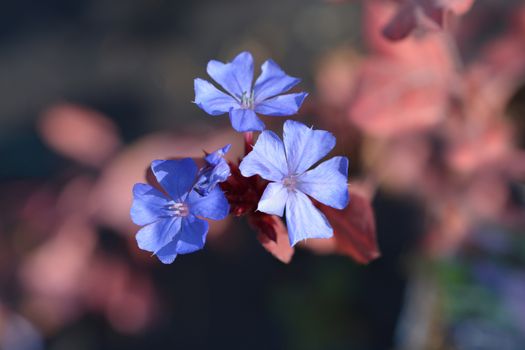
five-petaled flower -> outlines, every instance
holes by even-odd
[[[253,56],[247,52],[241,52],[231,63],[224,63],[213,60],[208,63],[207,72],[212,79],[226,90],[226,93],[220,91],[211,83],[205,80],[197,78],[194,83],[195,93],[195,103],[209,114],[214,116],[229,113],[231,123],[234,129],[240,132],[255,131],[262,131],[265,127],[264,123],[259,119],[256,113],[269,116],[287,116],[296,114],[307,94],[303,92],[299,93],[282,94],[288,91],[294,86],[299,83],[300,79],[289,76],[272,60],[267,60],[261,67],[261,73],[252,88],[253,76]]]
[[[199,181],[197,164],[190,158],[185,158],[181,160],[162,160],[154,161],[151,166],[152,171],[164,192],[149,185],[140,183],[136,184],[133,189],[134,198],[130,213],[134,223],[143,226],[138,232],[136,236],[139,248],[153,253],[165,264],[172,263],[178,254],[187,254],[203,248],[208,230],[208,223],[199,217],[215,220],[220,220],[226,217],[229,211],[229,205],[223,193],[219,187],[215,186],[204,196],[195,191],[194,185]]]
[[[307,195],[326,205],[340,210],[347,206],[349,199],[347,185],[348,159],[344,157],[334,157],[321,163],[313,169],[307,170],[335,147],[335,138],[330,132],[319,130],[313,130],[301,123],[289,120],[284,123],[283,142],[273,131],[262,131],[252,151],[241,161],[240,169],[243,176],[259,175],[270,182],[267,186],[258,204],[258,210],[282,217],[286,206],[286,220],[289,233],[290,244],[294,245],[299,241],[309,238],[328,238],[332,236],[333,230],[326,218],[313,204]]]

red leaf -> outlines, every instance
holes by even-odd
[[[237,164],[230,162],[229,163],[231,174],[226,181],[220,184],[221,189],[223,190],[230,205],[230,213],[236,216],[240,216],[255,212],[259,201],[265,188],[268,183],[267,181],[258,176],[246,177],[242,176],[242,175]]]
[[[439,0],[438,3],[444,8],[448,9],[457,15],[462,15],[469,11],[471,7],[472,7],[475,0]]]
[[[407,3],[403,4],[397,13],[383,30],[383,34],[386,38],[390,40],[395,41],[401,40],[405,38],[417,27],[416,16],[413,9],[411,4]]]
[[[414,30],[430,31],[442,28],[444,23],[444,8],[438,4],[436,0],[406,0],[400,4],[396,13],[384,28],[383,33],[387,39],[394,41],[402,40],[409,36]]]
[[[376,234],[375,221],[370,201],[361,195],[356,193],[352,193],[349,205],[344,210],[339,210],[319,204],[318,206],[327,217],[334,230],[335,248],[336,252],[350,256],[359,263],[365,264],[379,257],[380,253],[376,238]]]
[[[111,120],[102,114],[89,108],[77,105],[64,103],[53,106],[44,111],[39,121],[39,131],[45,143],[58,153],[86,165],[97,167],[101,167],[116,151],[120,147],[121,141],[119,137],[117,128]]]
[[[356,88],[349,112],[349,118],[360,130],[368,134],[381,137],[387,137],[413,131],[421,131],[434,126],[442,120],[446,106],[447,92],[447,83],[446,76],[441,69],[411,62],[406,63],[384,58],[370,59],[362,66],[357,79]]]
[[[434,23],[430,23],[430,28],[435,28],[435,29],[444,27],[445,13],[445,9],[439,2],[439,0],[421,0],[419,1],[423,14]],[[427,21],[423,17],[420,22],[424,23]],[[434,26],[437,25],[437,28]]]
[[[372,53],[420,66],[424,64],[425,68],[439,69],[441,74],[443,70],[449,70],[454,68],[454,61],[450,54],[450,46],[445,37],[436,33],[429,33],[429,35],[412,35],[403,40],[394,42],[386,38],[382,33],[385,27],[391,25],[392,19],[399,15],[397,5],[391,1],[367,0],[364,4],[363,32],[367,46]],[[427,16],[419,10],[418,20]],[[428,22],[435,22],[428,18]],[[433,24],[437,27],[437,23]]]
[[[249,216],[248,220],[251,226],[258,230],[257,238],[266,250],[282,262],[286,264],[290,262],[294,253],[294,248],[290,246],[288,234],[286,227],[280,218],[274,215],[270,215],[260,212],[256,212]]]

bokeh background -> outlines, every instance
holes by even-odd
[[[1,350],[132,349],[347,349],[366,350],[399,349],[525,349],[525,288],[524,189],[525,159],[521,152],[525,142],[525,11],[520,1],[478,0],[467,14],[454,20],[445,44],[425,43],[439,33],[416,32],[414,42],[400,48],[377,40],[386,15],[378,15],[381,5],[393,11],[387,0],[353,1],[291,0],[144,0],[120,1],[84,0],[22,0],[4,4],[0,17],[0,341]],[[300,89],[312,93],[296,119],[334,132],[338,138],[337,152],[351,157],[350,184],[366,195],[373,207],[381,258],[362,266],[324,242],[312,242],[297,250],[290,265],[281,263],[261,247],[248,223],[238,217],[213,226],[205,249],[165,265],[136,247],[129,211],[132,183],[143,181],[146,168],[153,159],[177,156],[197,156],[232,142],[231,160],[242,154],[242,136],[232,131],[227,117],[210,117],[193,104],[193,78],[206,78],[205,65],[211,59],[227,61],[244,49],[253,53],[257,66],[270,57],[291,75],[303,78]],[[435,74],[407,87],[403,77],[419,69],[425,74],[437,67]],[[269,127],[279,131],[283,120],[266,118]],[[453,73],[449,81],[434,80]]]

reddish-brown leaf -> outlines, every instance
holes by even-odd
[[[412,8],[411,4],[406,3],[402,5],[398,11],[392,19],[383,30],[383,35],[388,39],[394,41],[401,40],[407,37],[417,26],[417,20],[415,12]]]
[[[424,130],[434,126],[443,119],[447,96],[447,82],[441,70],[423,64],[417,65],[412,62],[401,62],[385,58],[375,58],[367,61],[361,68],[357,81],[355,93],[350,105],[349,118],[357,127],[367,134],[382,137],[388,137],[414,131]]]
[[[396,13],[384,28],[383,33],[387,39],[395,41],[404,39],[410,35],[415,30],[424,30],[422,31],[437,30],[443,26],[445,9],[437,4],[437,1],[433,0],[406,0],[400,4]]]
[[[349,205],[344,210],[339,210],[319,204],[318,206],[328,219],[334,230],[335,251],[349,256],[359,263],[366,264],[380,256],[380,253],[376,238],[376,234],[375,221],[370,201],[362,195],[352,192]]]
[[[451,11],[455,14],[458,15],[462,15],[469,11],[473,5],[475,0],[439,0],[438,2],[445,8]]]
[[[294,253],[294,248],[290,246],[288,234],[286,227],[280,218],[274,215],[270,215],[260,212],[255,212],[248,217],[248,220],[251,226],[257,230],[257,238],[266,250],[283,263],[289,263],[291,260]]]
[[[111,120],[102,114],[89,108],[77,105],[64,103],[53,106],[44,111],[40,118],[38,126],[39,132],[45,143],[55,151],[62,155],[84,164],[95,167],[101,167],[117,150],[121,144],[117,128]]]
[[[468,11],[475,0],[403,0],[398,6],[397,11],[388,23],[383,30],[383,34],[388,40],[396,41],[404,39],[416,30],[425,31],[429,31],[441,29],[445,26],[445,16],[448,11],[457,15],[461,15]]]
[[[252,213],[257,209],[257,205],[268,182],[257,175],[248,178],[243,176],[242,175],[237,164],[230,162],[229,163],[231,174],[226,181],[220,184],[221,189],[223,190],[230,205],[230,213],[236,216],[240,216]]]

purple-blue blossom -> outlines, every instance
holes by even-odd
[[[224,155],[231,149],[231,144],[229,144],[224,147],[216,151],[206,155],[204,158],[206,165],[200,170],[197,183],[195,186],[195,190],[200,194],[205,195],[215,188],[218,183],[224,182],[231,173],[230,168],[227,162],[224,158]]]
[[[272,60],[267,60],[261,67],[261,73],[253,85],[253,75],[254,67],[252,55],[248,52],[241,52],[232,62],[224,63],[213,60],[207,64],[207,74],[227,92],[222,92],[208,81],[198,78],[194,80],[195,96],[195,102],[198,106],[209,114],[215,116],[228,113],[234,129],[240,132],[261,131],[265,129],[265,125],[256,114],[271,116],[287,116],[296,114],[307,94],[307,92],[284,94],[300,82],[300,79],[289,76]]]
[[[164,192],[157,189],[147,184],[139,183],[134,186],[133,191],[134,198],[130,213],[134,223],[143,227],[138,231],[136,238],[139,248],[151,252],[158,257],[160,261],[166,264],[172,263],[178,254],[185,254],[194,252],[203,248],[208,230],[208,223],[201,218],[220,220],[226,217],[229,211],[229,205],[223,193],[217,185],[204,196],[193,190],[198,178],[198,169],[195,161],[190,158],[180,160],[157,160],[152,163],[151,168],[153,173]]]
[[[270,214],[277,215],[282,217],[286,208],[286,219],[290,242],[292,246],[302,240],[309,238],[330,238],[333,234],[333,230],[326,218],[313,204],[309,196],[324,204],[337,209],[342,209],[346,207],[349,200],[347,185],[348,159],[344,157],[334,157],[321,163],[314,168],[309,169],[332,150],[335,145],[335,138],[331,133],[321,130],[314,130],[298,122],[289,120],[284,123],[283,142],[273,131],[262,131],[253,149],[243,160],[240,165],[241,174],[246,177],[258,175],[270,182],[267,186],[258,204],[258,210]]]

